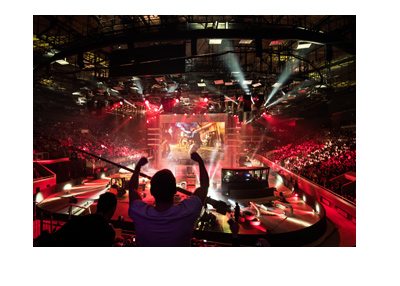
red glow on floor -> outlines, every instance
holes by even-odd
[[[267,232],[267,229],[260,225],[256,226],[252,226],[255,228],[263,232]]]

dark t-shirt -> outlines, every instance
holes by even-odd
[[[89,246],[98,247],[103,247],[112,246],[115,236],[115,232],[111,225],[105,220],[105,218],[98,214],[91,214],[85,216],[74,218],[69,221],[60,229],[54,233],[52,240],[53,241],[52,246],[91,247]]]

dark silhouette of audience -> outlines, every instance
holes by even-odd
[[[97,209],[96,213],[74,218],[74,217],[65,224],[58,230],[52,233],[44,233],[34,240],[34,246],[71,247],[108,247],[113,245],[115,238],[115,231],[113,227],[109,222],[115,212],[117,204],[117,200],[116,195],[110,192],[106,192],[100,196],[97,205]]]

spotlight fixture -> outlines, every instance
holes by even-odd
[[[298,45],[296,49],[298,50],[301,49],[306,49],[310,47],[311,45],[311,43],[305,42],[298,42]]]
[[[205,87],[206,85],[206,83],[204,82],[200,82],[196,84],[200,87]]]
[[[222,80],[215,80],[214,83],[216,85],[220,85],[224,84],[224,81]]]
[[[62,59],[60,60],[56,60],[55,62],[61,65],[68,65],[69,63],[69,62],[65,60],[67,59]]]
[[[253,87],[258,87],[262,85],[262,84],[258,82],[259,83],[252,84]]]
[[[269,45],[270,46],[276,46],[281,45],[283,41],[281,40],[274,40],[276,41],[271,41]]]
[[[165,82],[165,78],[163,77],[157,77],[155,78],[157,82]]]
[[[249,39],[241,39],[239,42],[239,44],[251,44],[253,40]]]
[[[209,42],[209,44],[221,44],[222,43],[222,39],[210,39]]]

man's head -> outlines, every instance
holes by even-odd
[[[97,203],[97,213],[100,213],[107,216],[112,217],[115,211],[117,204],[117,200],[116,195],[110,192],[103,193],[105,194],[100,195],[99,199]]]
[[[152,178],[150,183],[151,187],[150,190],[151,194],[155,199],[156,201],[161,202],[169,202],[173,199],[176,192],[176,180],[174,176],[171,171],[167,169],[163,169],[154,174]]]

